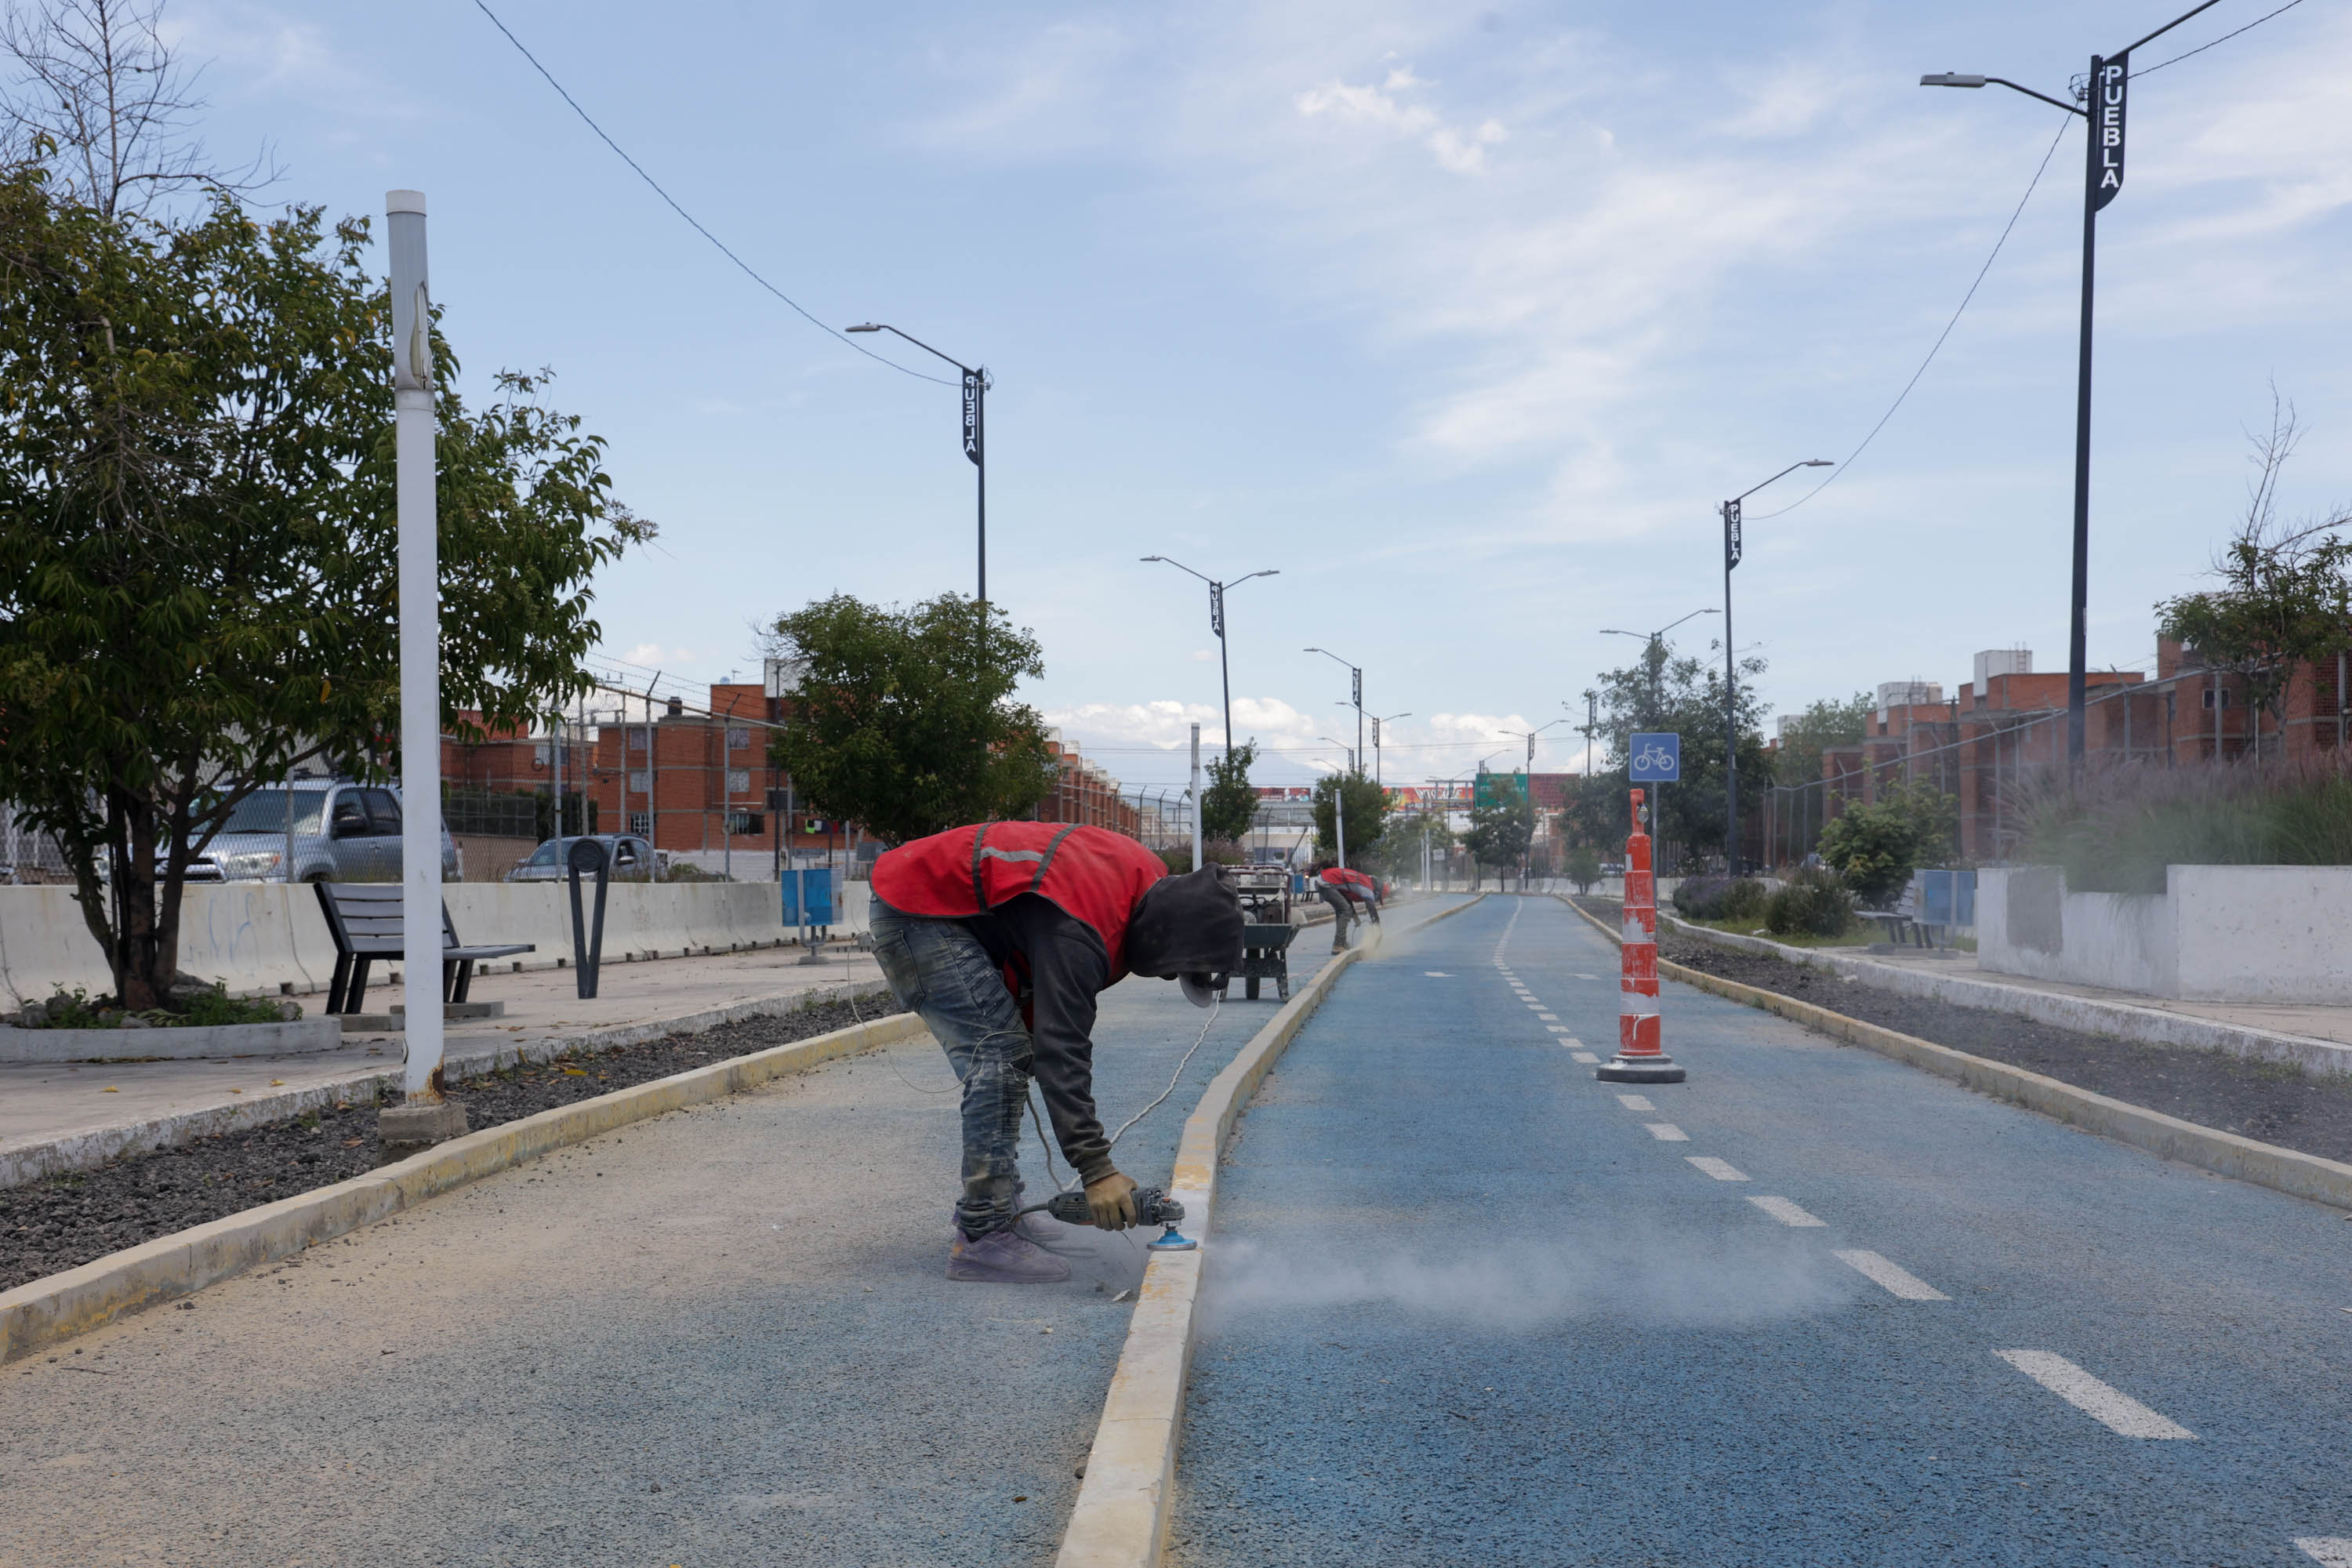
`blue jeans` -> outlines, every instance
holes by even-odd
[[[1012,1225],[1019,1186],[1016,1155],[1021,1120],[1028,1097],[1033,1043],[1012,994],[978,939],[955,920],[908,915],[875,900],[870,909],[875,956],[899,1004],[919,1016],[941,1045],[961,1084],[963,1192],[956,1205],[956,1222],[970,1237],[978,1237]]]

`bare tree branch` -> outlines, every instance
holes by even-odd
[[[14,79],[0,88],[0,148],[12,161],[45,163],[62,195],[109,216],[141,214],[176,191],[197,187],[242,195],[260,190],[278,176],[267,148],[240,169],[215,168],[193,126],[205,101],[194,92],[197,73],[185,69],[160,30],[166,0],[12,0],[0,22],[0,57],[15,65]]]

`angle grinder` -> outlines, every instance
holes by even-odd
[[[1181,1234],[1177,1225],[1186,1216],[1183,1205],[1158,1187],[1138,1187],[1131,1194],[1139,1225],[1163,1225],[1163,1235],[1148,1244],[1148,1249],[1171,1251],[1197,1249],[1198,1242]],[[1074,1226],[1091,1226],[1092,1211],[1083,1189],[1062,1192],[1044,1203],[1030,1205],[1017,1212],[1014,1217],[1043,1211],[1056,1220]]]

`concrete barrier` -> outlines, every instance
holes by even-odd
[[[241,882],[189,886],[183,900],[180,968],[185,974],[222,982],[233,995],[323,992],[331,974],[335,952],[313,891],[306,886]],[[685,952],[774,944],[784,938],[775,885],[712,883],[614,883],[609,889],[604,952],[609,958],[629,953],[673,956]],[[94,995],[112,991],[112,979],[70,888],[0,886],[0,1012],[76,987]],[[460,940],[472,942],[532,942],[537,951],[514,959],[525,968],[551,967],[572,953],[568,883],[446,883],[443,893]]]
[[[2168,867],[2165,893],[2137,895],[2072,891],[2056,866],[1988,869],[1979,873],[1979,963],[1987,970],[2183,1000],[2294,1004],[2352,1003],[2352,953],[2336,937],[2343,909],[2352,902],[2352,866],[2179,866]]]

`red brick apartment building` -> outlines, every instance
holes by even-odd
[[[710,685],[707,709],[691,710],[679,697],[655,705],[649,718],[646,698],[604,691],[592,703],[593,721],[556,734],[500,732],[478,742],[443,742],[443,775],[451,791],[492,795],[553,794],[559,773],[564,793],[585,805],[589,831],[638,833],[676,856],[732,852],[737,876],[756,875],[776,857],[779,815],[769,803],[786,800],[790,778],[768,759],[769,737],[789,717],[790,696],[770,696],[760,683]],[[1058,771],[1053,793],[1035,810],[1038,820],[1090,824],[1139,837],[1140,814],[1121,795],[1119,783],[1053,732],[1047,742]],[[785,848],[807,858],[850,853],[869,858],[874,847],[855,826],[795,810]],[[580,806],[573,806],[572,826],[578,831]]]
[[[2063,761],[2066,745],[2067,678],[2063,672],[2035,673],[2028,650],[2000,649],[1978,654],[1974,678],[1950,698],[1935,682],[1890,682],[1879,687],[1879,706],[1859,744],[1825,749],[1819,781],[1778,788],[1748,829],[1748,848],[1784,864],[1850,801],[1874,801],[1889,784],[1924,779],[1959,800],[1961,854],[1973,861],[1998,861],[2014,852],[2017,842],[2008,804],[2020,782]],[[2091,671],[2086,674],[2085,752],[2090,758],[2189,764],[2249,755],[2258,742],[2264,758],[2334,755],[2346,742],[2345,661],[2301,668],[2290,683],[2279,715],[2258,715],[2248,700],[2245,677],[2210,668],[2191,649],[2160,639],[2154,677],[2137,671]]]

